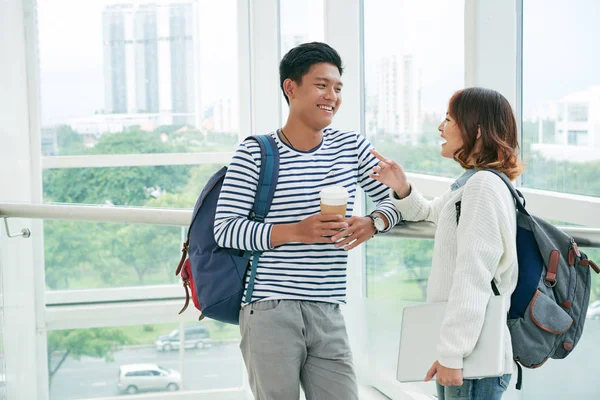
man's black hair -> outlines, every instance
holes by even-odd
[[[312,42],[298,45],[289,51],[283,58],[280,63],[279,69],[280,77],[280,86],[289,105],[289,100],[286,95],[283,86],[284,81],[288,78],[301,85],[303,76],[307,74],[312,66],[319,63],[328,63],[337,67],[341,76],[343,72],[342,61],[340,56],[337,51],[327,44],[320,42]]]

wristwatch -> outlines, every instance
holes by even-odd
[[[368,215],[368,217],[372,219],[374,227],[376,231],[376,234],[381,232],[385,230],[385,222],[380,216],[373,214]]]

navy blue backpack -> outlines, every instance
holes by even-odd
[[[246,302],[251,300],[257,265],[261,252],[255,252],[219,247],[214,239],[214,222],[217,203],[227,168],[223,167],[212,176],[202,191],[195,205],[186,241],[183,245],[182,256],[175,275],[181,275],[186,293],[186,302],[179,314],[186,310],[189,304],[191,289],[193,301],[197,309],[201,311],[200,320],[206,317],[226,323],[238,324],[246,276],[250,259],[252,259],[248,288],[246,292]],[[261,165],[257,190],[253,210],[248,218],[254,221],[263,222],[270,208],[279,174],[279,152],[275,140],[269,135],[248,137],[257,141],[261,150]]]

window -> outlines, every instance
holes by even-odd
[[[597,23],[600,12],[599,5],[593,0],[577,0],[568,4],[558,1],[531,0],[523,2],[523,56],[522,97],[523,101],[522,120],[522,153],[526,165],[522,181],[524,187],[596,197],[600,197],[600,186],[596,178],[600,173],[600,131],[594,127],[600,125],[600,78],[597,73],[600,67],[600,58],[591,50],[597,47],[596,39],[600,34],[600,28]],[[544,137],[553,124],[556,132],[554,143],[545,140],[539,145],[539,125],[544,124]],[[554,62],[547,63],[550,54]]]
[[[70,0],[53,0],[38,3],[41,89],[41,136],[43,160],[52,162],[52,156],[89,156],[76,160],[83,167],[65,168],[60,164],[47,164],[43,171],[43,193],[45,202],[90,204],[106,206],[129,206],[191,208],[206,181],[222,164],[202,164],[202,159],[190,159],[191,165],[167,165],[181,158],[162,158],[158,166],[135,166],[125,155],[199,152],[212,153],[233,151],[239,140],[237,33],[237,1],[231,0],[218,2],[176,1],[133,1],[125,3],[108,0],[85,2]],[[46,281],[49,289],[95,288],[150,284],[176,283],[172,269],[176,267],[182,233],[180,228],[48,221],[44,224]],[[153,241],[160,241],[163,255],[150,255],[132,242],[133,247],[116,249],[109,243],[126,246],[130,239],[143,241],[145,249]],[[118,157],[103,158],[111,167],[86,168],[86,160],[105,155]],[[143,263],[155,269],[151,274],[134,272]],[[143,253],[153,258],[142,263]],[[168,265],[169,272],[157,272]],[[105,248],[94,247],[101,242]]]
[[[568,120],[571,122],[588,122],[588,106],[584,104],[568,104]]]
[[[168,377],[185,390],[237,389],[242,386],[244,364],[239,349],[239,327],[232,325],[224,324],[213,321],[203,321],[218,344],[204,347],[186,346],[183,350],[178,346],[170,351],[162,351],[155,343],[159,338],[171,331],[176,324],[171,323],[135,326],[126,326],[52,331],[48,332],[48,352],[50,356],[48,368],[50,379],[50,400],[68,400],[94,398],[108,398],[116,395],[115,388],[124,393],[129,386],[139,384],[137,379],[158,383],[147,387],[153,390],[165,390],[168,382],[162,380]],[[219,368],[215,368],[215,360],[219,360]],[[184,351],[181,359],[179,351]],[[178,382],[182,375],[184,381]]]
[[[44,223],[45,270],[47,289],[52,290],[99,288],[176,283],[178,278],[174,274],[181,252],[181,243],[186,231],[184,227],[158,226],[138,224],[118,224],[49,220]],[[50,202],[95,204],[105,206],[139,206],[159,208],[192,208],[203,186],[220,165],[209,164],[197,166],[172,166],[105,168],[57,169],[44,170],[44,199]]]
[[[523,0],[523,56],[522,96],[523,100],[522,153],[526,166],[521,185],[531,188],[596,197],[600,197],[600,185],[596,184],[600,168],[600,155],[595,147],[600,143],[599,132],[593,130],[594,124],[600,122],[599,106],[600,80],[597,73],[600,63],[600,59],[591,49],[596,48],[596,39],[600,33],[597,23],[600,12],[598,3],[591,0],[577,0],[567,4],[559,1]],[[584,332],[576,350],[565,360],[549,360],[540,370],[525,370],[522,398],[553,397],[560,398],[593,398],[597,396],[594,375],[588,372],[600,355],[591,339],[595,336],[600,328],[599,322],[591,318],[594,312],[588,311],[589,318],[585,324]],[[544,124],[544,137],[552,124],[556,134],[554,143],[534,144],[539,133],[539,125]],[[591,303],[600,296],[600,281],[594,275],[590,299]],[[584,250],[592,260],[599,257],[598,250]],[[553,62],[546,62],[551,53]],[[563,373],[569,370],[568,377]]]
[[[364,3],[365,82],[366,136],[385,156],[395,159],[409,172],[458,178],[462,169],[457,163],[440,156],[441,137],[437,128],[446,113],[449,99],[455,91],[464,87],[464,1],[439,1],[401,2],[393,0],[369,0]],[[397,349],[402,311],[405,305],[425,301],[425,290],[431,264],[433,240],[402,239],[383,235],[366,243],[367,304],[369,318],[368,337],[371,371],[383,385],[395,381],[397,353],[389,349]]]
[[[568,143],[569,145],[578,146],[586,146],[588,143],[588,131],[582,130],[569,130],[568,133]]]
[[[385,155],[398,161],[407,171],[435,175],[457,177],[461,169],[456,162],[441,158],[439,154],[441,140],[437,128],[446,112],[448,101],[453,93],[464,86],[464,35],[463,31],[464,5],[463,1],[441,2],[436,1],[414,2],[400,2],[389,0],[373,0],[365,2],[365,48],[366,134],[376,147],[385,147]],[[438,60],[444,60],[442,69]],[[427,19],[427,24],[418,22]]]
[[[39,3],[39,36],[43,140],[42,151],[44,155],[68,155],[146,153],[159,152],[144,145],[146,140],[171,144],[160,152],[214,151],[214,143],[221,143],[221,151],[235,148],[239,130],[237,40],[237,2],[233,0],[215,2],[179,1],[133,1],[126,3],[109,0],[82,2],[75,0],[52,0]],[[106,135],[112,137],[123,133],[136,134],[137,150],[108,148],[98,145]]]
[[[446,2],[401,2],[381,0],[373,0],[365,2],[365,54],[366,116],[367,136],[376,147],[382,147],[385,155],[398,161],[409,171],[435,175],[458,177],[462,168],[455,162],[440,157],[440,137],[437,128],[447,110],[447,102],[453,93],[464,86],[463,46],[464,38],[463,22],[464,6],[462,1]],[[369,297],[378,296],[375,283],[386,274],[391,274],[401,281],[416,280],[409,274],[394,272],[406,269],[404,246],[395,246],[381,238],[367,243],[367,266],[376,265],[383,270],[369,272]],[[421,241],[406,241],[408,247],[425,243]],[[443,69],[439,69],[438,59],[446,60]],[[416,23],[423,18],[427,18],[428,24]],[[440,45],[439,37],[444,37],[444,45]],[[394,41],[395,46],[389,46],[390,39]],[[396,83],[392,86],[388,85],[389,81]]]

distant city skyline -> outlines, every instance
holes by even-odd
[[[127,3],[107,4],[102,13],[103,24],[104,106],[104,114],[158,114],[158,123],[162,125],[183,124],[200,125],[202,108],[200,104],[199,54],[198,13],[197,0],[178,0],[159,3]]]
[[[394,134],[401,143],[416,144],[422,134],[421,123],[422,118],[421,111],[421,66],[412,53],[399,56],[391,56],[383,57],[378,61],[377,80],[377,91],[372,101],[376,103],[374,127],[377,133]],[[367,126],[372,125],[367,120]]]
[[[437,113],[442,117],[449,97],[464,81],[462,28],[464,13],[464,1],[371,1],[365,3],[365,37],[366,97],[371,98],[376,90],[376,61],[386,55],[413,53],[422,59],[422,113]],[[51,0],[37,3],[38,12],[42,113],[42,124],[60,123],[70,118],[89,116],[104,109],[102,9],[115,1],[97,0]],[[563,96],[599,83],[600,53],[594,51],[600,2],[581,0],[569,5],[556,0],[551,1],[531,0],[524,3],[523,118],[530,119],[540,104],[558,101]],[[203,109],[229,97],[237,102],[237,2],[233,0],[225,0],[217,2],[200,2],[199,24],[200,30],[200,58],[209,61],[200,64],[201,98]],[[281,10],[289,15],[282,15],[282,32],[318,31],[323,36],[322,1],[313,0],[303,6],[294,1],[282,0]],[[566,20],[569,29],[549,29],[554,26],[564,26]],[[533,23],[534,18],[544,24]]]
[[[104,77],[104,65],[103,13],[106,6],[112,4],[166,4],[179,2],[166,0],[150,1],[88,0],[84,2],[71,0],[53,0],[38,3],[39,38],[42,114],[42,124],[46,126],[63,123],[68,120],[89,117],[106,111]],[[235,0],[222,0],[218,2],[198,2],[199,58],[211,62],[202,62],[193,70],[200,82],[200,114],[208,107],[213,107],[229,98],[234,105],[238,103],[237,48],[237,17]],[[134,87],[136,82],[127,82]]]

